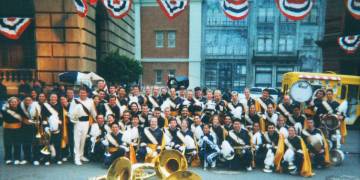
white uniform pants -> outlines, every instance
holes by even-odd
[[[274,159],[275,157],[273,151],[270,149],[268,149],[264,162],[266,168],[267,167],[269,168],[274,165]]]
[[[294,161],[295,157],[295,152],[291,149],[290,148],[286,150],[283,157],[285,161],[286,161],[290,164],[292,165]]]
[[[83,157],[86,138],[88,131],[89,127],[89,123],[88,121],[84,121],[84,122],[81,121],[75,124],[74,125],[74,152],[75,160],[80,160],[81,157]]]
[[[295,127],[297,134],[297,135],[301,135],[301,134],[303,127],[302,129],[302,124],[300,123],[295,123],[294,127]]]

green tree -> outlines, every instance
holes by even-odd
[[[107,82],[114,83],[128,84],[139,81],[140,76],[143,72],[143,68],[140,62],[140,61],[135,60],[123,55],[120,55],[118,49],[117,51],[111,52],[109,53],[97,63],[97,66],[98,74],[104,78]]]

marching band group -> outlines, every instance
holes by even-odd
[[[169,94],[167,88],[146,87],[143,95],[138,85],[131,86],[131,91],[128,95],[125,88],[112,86],[107,89],[103,81],[99,81],[96,90],[90,92],[85,88],[80,88],[78,98],[75,98],[74,90],[68,88],[62,96],[55,93],[46,94],[42,93],[25,96],[23,100],[13,97],[9,98],[7,103],[2,109],[4,134],[5,164],[24,164],[31,163],[35,165],[55,163],[60,164],[72,157],[75,164],[79,165],[90,160],[104,162],[107,167],[118,157],[125,156],[129,158],[132,163],[139,162],[153,162],[162,150],[171,149],[177,150],[184,154],[190,166],[202,166],[205,170],[219,166],[236,170],[241,169],[250,171],[254,168],[259,168],[266,172],[285,172],[307,176],[313,175],[313,167],[322,168],[330,165],[329,148],[340,148],[346,134],[346,128],[342,114],[337,111],[339,104],[333,98],[333,93],[331,89],[317,91],[314,99],[307,103],[307,109],[312,112],[305,115],[304,106],[292,101],[287,94],[278,105],[269,95],[269,91],[264,89],[260,98],[252,98],[248,89],[244,90],[244,99],[239,100],[239,94],[234,91],[228,101],[224,101],[221,90],[208,90],[204,92],[198,87],[192,90],[169,88]],[[330,114],[336,116],[342,125],[328,136],[320,129],[322,117]]]

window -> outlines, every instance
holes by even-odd
[[[31,23],[25,30],[19,39],[15,40],[13,40],[9,39],[4,36],[0,35],[0,68],[23,68],[27,69],[28,68],[32,69],[36,67],[36,58],[35,60],[36,53],[36,49],[34,33],[35,29],[34,27],[34,23]],[[13,7],[16,7],[15,3]]]
[[[270,35],[263,35],[258,37],[258,42],[257,40],[258,44],[257,43],[258,47],[258,51],[261,52],[270,52],[272,51],[273,43],[272,36]]]
[[[161,84],[162,82],[162,78],[163,80],[162,75],[162,70],[155,70],[155,84]]]
[[[234,62],[228,61],[222,59],[221,61],[212,61],[206,63],[205,66],[205,85],[207,88],[224,90],[229,89],[233,90],[240,91],[244,89],[246,85],[246,78],[247,74],[246,64],[238,62]],[[241,62],[245,62],[242,59]]]
[[[208,88],[212,89],[216,89],[217,87],[217,63],[206,63],[205,66],[206,67],[205,70],[205,86]]]
[[[232,89],[237,91],[241,91],[245,88],[246,84],[246,65],[244,64],[237,63],[233,65],[233,78],[232,76],[233,83],[233,87]]]
[[[281,36],[279,40],[279,52],[292,52],[294,49],[294,37],[292,36]]]
[[[171,71],[170,69],[168,75],[171,76],[175,76],[176,74],[176,70],[175,69],[171,69]]]
[[[352,107],[356,106],[359,102],[359,92],[360,86],[356,85],[348,85],[348,97],[347,97],[349,104],[349,106],[351,106],[349,109],[353,109],[351,107]],[[355,109],[354,111],[356,111]]]
[[[205,54],[208,56],[215,56],[222,55],[226,56],[241,55],[246,55],[248,51],[247,36],[247,30],[209,30],[206,32],[204,45],[205,47]]]
[[[272,67],[270,66],[257,66],[255,70],[255,86],[258,87],[271,87],[272,83]]]
[[[161,31],[156,31],[155,34],[156,44],[156,48],[163,48],[164,46],[164,33]]]
[[[287,66],[279,66],[281,67],[277,67],[276,76],[276,85],[277,87],[281,87],[283,77],[283,73],[284,74],[288,72],[292,72],[293,71],[293,67]]]
[[[312,46],[314,41],[311,33],[307,33],[303,35],[305,36],[304,37],[303,42],[304,40],[303,45],[306,46]]]
[[[346,85],[342,85],[341,90],[341,95],[340,99],[344,100],[346,96],[347,86]]]
[[[169,31],[167,35],[168,35],[168,48],[175,48],[176,46],[176,32],[174,31]]]
[[[270,23],[274,21],[274,12],[272,7],[260,7],[258,10],[258,22],[263,23]]]

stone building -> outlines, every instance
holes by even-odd
[[[119,49],[121,54],[134,58],[135,52],[134,9],[132,9],[127,16],[121,19],[112,18],[108,13],[100,1],[94,6],[89,4],[88,13],[86,17],[80,17],[77,13],[72,0],[5,0],[0,2],[0,17],[31,17],[33,21],[18,40],[10,40],[0,35],[0,77],[8,86],[10,93],[16,93],[16,88],[18,81],[22,79],[30,81],[37,79],[45,82],[49,84],[58,81],[58,74],[65,71],[92,71],[96,72],[96,65],[97,59],[102,58],[105,53]]]

